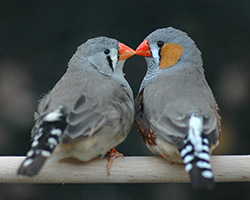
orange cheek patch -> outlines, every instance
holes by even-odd
[[[181,45],[177,44],[167,43],[162,47],[160,54],[161,55],[161,59],[160,63],[159,68],[162,69],[172,66],[177,62],[183,53],[183,49]]]

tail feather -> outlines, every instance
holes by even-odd
[[[210,159],[209,148],[209,143],[202,142],[203,151],[199,152],[195,151],[193,146],[191,142],[187,142],[187,143],[180,151],[180,153],[183,159],[183,161],[185,165],[185,170],[189,173],[192,186],[195,188],[201,188],[212,189],[214,185],[214,180],[213,173],[211,169]],[[203,136],[203,141],[208,141],[208,139],[204,137]]]
[[[193,188],[202,188],[211,189],[213,188],[215,183],[214,180],[214,176],[211,168],[210,159],[210,144],[209,140],[206,136],[201,134],[202,128],[202,123],[203,121],[201,117],[193,116],[191,116],[189,127],[189,133],[185,141],[185,146],[181,149],[180,150],[180,154],[182,158],[185,165],[185,170],[189,173],[190,177],[191,185],[192,183]]]
[[[34,135],[33,140],[31,145],[31,149],[27,152],[27,156],[26,158],[22,163],[17,172],[18,175],[30,176],[30,177],[35,175],[38,173],[45,162],[51,155],[53,151],[58,144],[64,130],[66,126],[66,114],[64,108],[60,108],[56,110],[52,112],[51,112],[43,117],[43,121],[39,127],[35,130],[36,132]]]
[[[19,168],[17,172],[18,175],[28,176],[31,177],[37,174],[40,170],[47,158],[43,156],[42,157],[40,153],[38,156],[37,154],[34,158],[30,157],[25,159]]]

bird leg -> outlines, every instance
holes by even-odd
[[[115,148],[113,148],[106,154],[110,157],[108,159],[107,170],[108,176],[110,176],[110,172],[112,164],[113,164],[114,160],[115,159],[119,157],[123,157],[124,156],[123,154],[118,152]]]

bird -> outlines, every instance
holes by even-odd
[[[160,28],[150,33],[136,49],[136,55],[144,56],[147,66],[147,71],[141,83],[138,94],[135,101],[135,124],[143,139],[147,147],[154,153],[168,160],[170,164],[177,163],[184,163],[185,169],[189,175],[192,187],[197,188],[213,189],[215,182],[210,160],[210,155],[212,151],[219,143],[221,135],[221,119],[218,105],[210,88],[205,78],[201,53],[192,39],[185,32],[171,27],[166,28]]]
[[[129,47],[115,39],[110,38],[103,36],[90,39],[78,47],[75,53],[69,61],[67,69],[65,73],[55,85],[51,91],[40,100],[35,117],[35,123],[31,132],[31,137],[32,141],[30,150],[27,153],[26,157],[17,171],[17,174],[30,177],[37,175],[48,158],[62,161],[68,158],[72,158],[76,160],[86,162],[100,156],[102,157],[110,153],[108,165],[108,176],[114,158],[123,155],[114,149],[117,145],[124,141],[128,134],[133,124],[134,118],[134,100],[132,91],[130,86],[124,77],[123,68],[126,59],[134,55],[135,51]]]

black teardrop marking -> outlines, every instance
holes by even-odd
[[[114,71],[113,64],[112,60],[110,56],[107,56],[107,58],[109,65],[112,70],[112,73]]]

